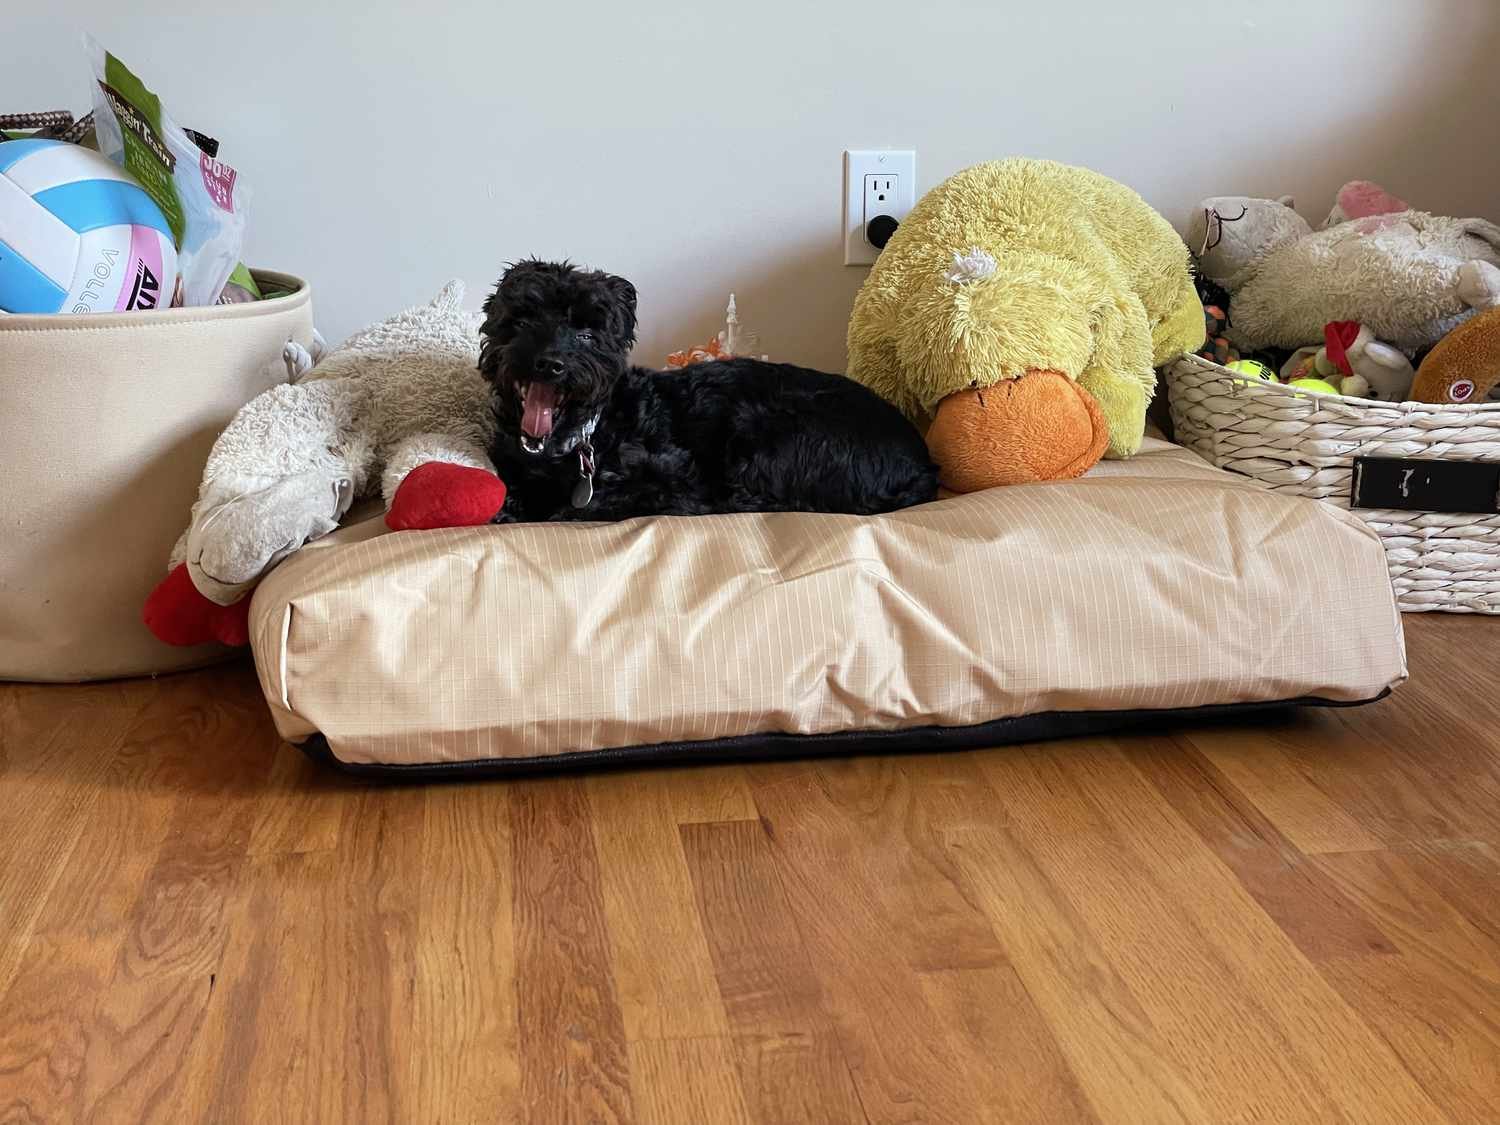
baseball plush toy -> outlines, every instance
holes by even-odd
[[[289,344],[289,361],[303,370],[302,378],[259,395],[239,411],[212,448],[189,525],[172,553],[168,575],[147,600],[143,619],[157,637],[172,644],[246,643],[249,593],[266,572],[304,544],[331,531],[356,500],[379,494],[387,506],[386,522],[395,530],[485,524],[498,514],[507,494],[486,453],[494,427],[491,389],[477,370],[479,317],[460,308],[465,286],[454,280],[428,305],[415,307],[355,335],[312,367],[312,357]]]
[[[1205,315],[1189,271],[1188,249],[1170,225],[1132,190],[1098,173],[1049,161],[1007,158],[960,172],[925,195],[884,247],[856,300],[849,330],[849,373],[918,419],[931,417],[927,440],[946,488],[964,493],[1000,484],[1069,478],[1087,471],[1101,456],[1128,457],[1140,447],[1157,366],[1205,344]]]

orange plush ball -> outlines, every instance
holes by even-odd
[[[1001,485],[1073,478],[1082,475],[1102,458],[1108,443],[1107,421],[1094,398],[1073,380],[1059,372],[1042,370],[984,388],[958,392],[942,399],[927,435],[928,448],[939,467],[941,486],[955,492],[971,492]]]

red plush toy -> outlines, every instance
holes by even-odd
[[[193,585],[186,564],[179,562],[149,595],[143,609],[143,622],[158,639],[170,645],[189,646],[216,642],[233,647],[248,644],[249,594],[227,607],[208,601]]]
[[[413,469],[398,487],[384,521],[395,532],[488,525],[503,506],[507,491],[504,482],[487,470],[440,462],[428,462]],[[213,643],[239,647],[248,643],[248,618],[252,590],[230,605],[220,605],[206,598],[193,584],[186,563],[178,563],[148,597],[143,610],[143,620],[152,633],[167,644],[186,646]]]
[[[507,492],[505,484],[494,474],[482,469],[441,462],[428,462],[413,469],[398,488],[386,516],[386,523],[393,530],[424,530],[489,524],[502,508]]]

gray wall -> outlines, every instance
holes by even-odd
[[[1154,0],[816,4],[808,0],[427,3],[403,5],[375,0],[46,4],[6,0],[0,107],[86,106],[88,70],[76,40],[85,27],[136,69],[183,122],[214,134],[255,191],[249,260],[303,274],[315,284],[320,325],[334,339],[461,276],[476,304],[505,261],[525,254],[565,255],[628,275],[642,293],[642,363],[713,333],[729,289],[772,356],[840,367],[848,310],[864,270],[840,264],[841,150],[846,147],[915,146],[920,190],[966,164],[1015,152],[1085,163],[1132,184],[1176,222],[1204,194],[1293,192],[1306,215],[1319,220],[1343,179],[1373,177],[1429,210],[1499,216],[1500,5],[1487,0],[1269,0],[1231,5]],[[883,11],[889,27],[863,28],[850,13]]]

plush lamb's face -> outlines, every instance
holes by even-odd
[[[1311,227],[1290,205],[1290,198],[1275,200],[1241,196],[1206,198],[1189,219],[1186,239],[1204,277],[1232,289],[1236,288],[1266,254],[1312,233]]]
[[[1291,208],[1292,196],[1275,199],[1258,199],[1248,195],[1216,195],[1204,200],[1188,220],[1188,248],[1199,261],[1199,268],[1208,280],[1233,290],[1252,272],[1266,254],[1314,232],[1306,219]]]

